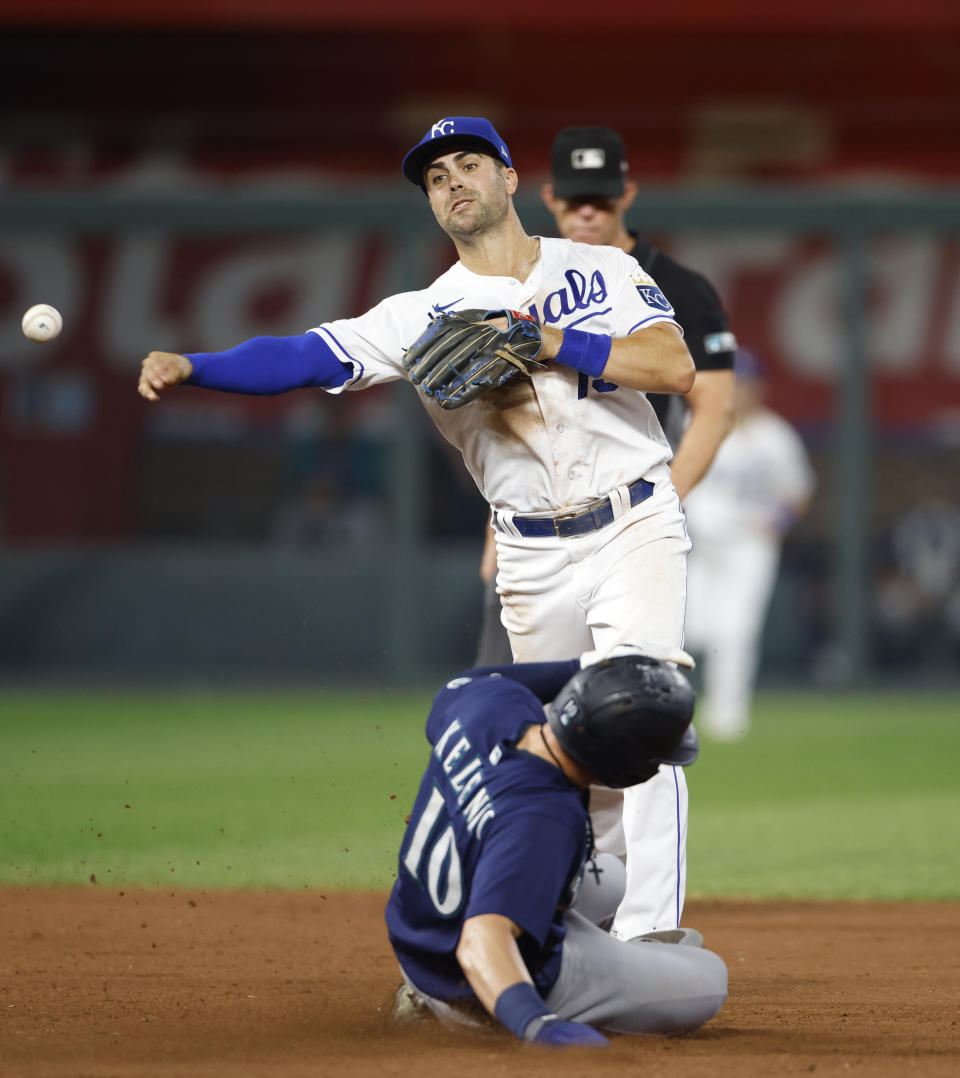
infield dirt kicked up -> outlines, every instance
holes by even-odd
[[[730,995],[719,1015],[691,1039],[613,1036],[608,1050],[554,1050],[520,1044],[499,1028],[452,1031],[430,1021],[401,1026],[388,1017],[399,979],[381,918],[385,895],[368,893],[127,889],[91,883],[87,888],[8,888],[0,890],[0,1075],[132,1078],[136,1076],[314,1076],[548,1076],[567,1075],[719,1076],[786,1075],[960,1075],[960,904],[689,901],[684,919],[728,962]]]

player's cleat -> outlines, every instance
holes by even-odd
[[[460,1000],[450,1003],[423,994],[404,982],[397,990],[391,1012],[391,1020],[408,1023],[434,1018],[448,1026],[465,1026],[477,1028],[490,1024],[491,1020],[478,1000]]]
[[[408,985],[405,983],[400,985],[395,995],[394,1003],[391,1012],[391,1018],[396,1021],[403,1022],[411,1022],[423,1020],[431,1016],[430,1009],[424,1000]]]
[[[645,942],[657,942],[704,948],[704,937],[700,932],[694,929],[681,927],[676,929],[669,929],[652,931],[633,938],[630,942],[640,943]]]

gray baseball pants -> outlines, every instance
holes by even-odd
[[[692,1034],[719,1011],[727,996],[727,969],[720,956],[698,947],[648,941],[626,942],[609,935],[573,909],[566,914],[567,935],[564,944],[560,976],[545,1000],[553,1012],[566,1019],[586,1023],[599,1029],[638,1034]]]

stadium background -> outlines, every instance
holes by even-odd
[[[616,1042],[591,1073],[786,1074],[955,1075],[958,1066],[957,837],[960,377],[960,13],[952,0],[899,4],[677,0],[663,7],[611,0],[598,13],[570,0],[470,7],[377,0],[139,0],[0,0],[0,900],[0,1070],[21,1075],[417,1074],[558,1072],[558,1065],[502,1038],[399,1029],[383,1020],[397,978],[382,927],[382,904],[423,757],[422,716],[436,681],[472,658],[481,606],[477,566],[485,510],[461,466],[435,439],[412,392],[400,386],[330,401],[318,392],[255,400],[183,390],[152,409],[135,395],[137,368],[147,349],[217,349],[256,333],[292,333],[432,279],[451,249],[397,168],[403,151],[441,114],[488,114],[511,146],[521,177],[520,214],[532,230],[551,229],[538,197],[554,132],[566,124],[610,123],[623,133],[641,193],[630,222],[716,282],[739,337],[768,361],[773,405],[800,428],[821,481],[812,510],[789,537],[769,623],[754,728],[741,744],[709,744],[693,770],[688,917],[729,964],[732,994],[717,1021],[689,1042]],[[66,316],[62,337],[42,347],[23,340],[18,319],[33,302],[53,302]]]

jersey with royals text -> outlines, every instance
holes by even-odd
[[[407,977],[420,990],[443,1000],[473,995],[455,955],[464,920],[483,914],[499,914],[522,929],[517,946],[538,990],[545,995],[559,976],[564,929],[563,914],[575,897],[587,851],[586,793],[572,786],[557,767],[514,746],[528,725],[544,722],[543,702],[552,699],[579,666],[578,662],[526,664],[468,672],[453,679],[437,695],[425,728],[432,750],[400,849],[397,879],[387,905],[386,918],[391,943]]]
[[[493,508],[523,513],[554,513],[587,503],[619,485],[636,480],[670,457],[672,453],[646,394],[589,376],[553,361],[527,379],[521,377],[459,409],[445,410],[429,397],[422,400],[444,437],[459,449],[482,494]],[[662,321],[682,332],[662,291],[634,259],[619,249],[541,238],[541,255],[526,281],[472,273],[458,262],[424,290],[391,296],[360,317],[326,323],[313,329],[354,372],[346,385],[329,391],[360,388],[405,376],[401,356],[438,313],[462,309],[517,310],[534,314],[543,324],[622,337]]]

